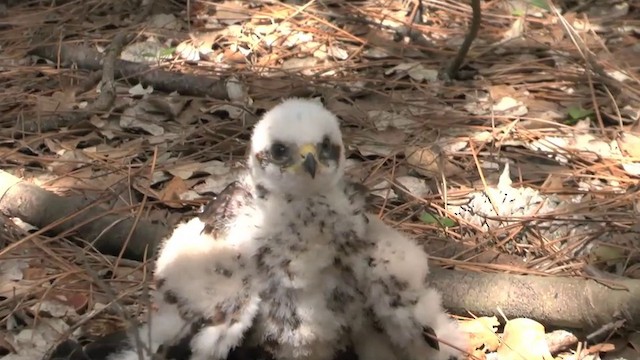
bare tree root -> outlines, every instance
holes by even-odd
[[[61,197],[32,184],[26,183],[6,172],[0,170],[0,212],[7,216],[16,217],[32,225],[41,229],[49,227],[50,232],[59,235],[73,233],[92,244],[100,253],[116,256],[120,253],[123,244],[128,243],[123,256],[132,259],[141,260],[153,255],[160,241],[168,231],[166,227],[140,219],[131,235],[131,241],[125,242],[136,220],[133,214],[110,214],[94,200],[79,196]]]
[[[547,325],[584,329],[594,329],[609,323],[616,319],[625,319],[628,325],[635,326],[640,325],[640,281],[622,278],[614,283],[601,283],[590,279],[562,277],[552,277],[456,271],[433,268],[429,282],[442,293],[444,303],[451,312],[463,315],[473,314],[478,316],[487,315],[495,315],[499,309],[509,318],[524,317],[533,319]]]

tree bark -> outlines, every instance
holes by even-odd
[[[453,313],[461,315],[473,314],[479,316],[498,314],[498,308],[509,318],[525,317],[533,319],[543,324],[578,329],[592,330],[618,319],[626,319],[627,325],[636,326],[640,325],[640,281],[631,279],[621,278],[608,286],[595,280],[571,277],[553,277],[457,271],[434,268],[428,282],[441,292],[445,306]]]
[[[88,198],[79,196],[61,197],[32,184],[27,183],[8,173],[0,170],[0,211],[7,216],[16,217],[40,229],[53,225],[49,231],[55,234],[60,234],[72,231],[84,240],[92,243],[100,253],[117,256],[126,242],[127,245],[123,257],[139,260],[153,256],[160,241],[167,233],[168,229],[164,226],[140,219],[132,232],[135,222],[134,214],[108,214],[106,210],[94,201]],[[126,241],[131,231],[131,239]]]

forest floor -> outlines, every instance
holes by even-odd
[[[241,168],[251,130],[260,115],[287,97],[308,97],[322,102],[340,118],[348,151],[348,174],[372,188],[371,208],[391,225],[408,232],[427,247],[434,265],[481,273],[523,274],[603,280],[640,279],[640,191],[640,1],[555,1],[555,8],[544,1],[508,0],[481,1],[482,15],[479,33],[454,80],[443,76],[467,34],[473,13],[467,0],[276,1],[132,1],[92,0],[84,1],[7,1],[0,5],[0,181],[4,229],[0,246],[0,357],[31,360],[65,337],[107,334],[129,324],[125,317],[144,320],[152,265],[142,251],[160,241],[120,233],[120,244],[107,239],[110,225],[91,234],[78,220],[95,221],[99,216],[86,210],[95,206],[116,227],[125,224],[154,227],[158,234],[194,214],[211,196],[224,188]],[[472,313],[460,314],[460,322],[474,337],[474,349],[468,349],[476,358],[539,359],[548,352],[562,359],[640,358],[640,332],[611,314],[611,322],[593,324],[595,329],[563,329],[561,324],[524,321],[508,330],[500,309],[489,309],[474,321]],[[9,201],[6,194],[20,184],[30,191]],[[39,190],[60,195],[47,204]],[[70,199],[83,206],[69,210],[61,204]],[[536,336],[546,339],[549,347],[533,345]],[[119,251],[124,243],[138,250]]]

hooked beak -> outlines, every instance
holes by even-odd
[[[302,166],[303,170],[310,174],[312,178],[315,178],[318,163],[316,159],[316,149],[314,145],[305,145],[300,148],[300,154],[303,159]]]

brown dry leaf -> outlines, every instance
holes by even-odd
[[[56,174],[67,174],[73,171],[86,166],[91,162],[91,159],[85,154],[83,150],[62,150],[58,158],[59,160],[53,162],[48,165],[47,168],[51,173]]]
[[[214,160],[202,163],[198,162],[184,163],[178,163],[174,166],[167,166],[164,170],[174,176],[179,177],[184,180],[186,180],[197,174],[220,175],[228,174],[231,170],[229,166],[223,162]]]
[[[241,48],[236,46],[236,47],[224,50],[223,55],[224,61],[227,63],[243,64],[247,62],[248,62],[247,57],[243,53]]]
[[[500,360],[553,360],[545,340],[545,330],[543,325],[531,319],[525,318],[516,318],[518,319],[509,320],[505,326],[502,344],[498,347],[497,352]]]
[[[319,61],[317,58],[311,57],[303,57],[301,58],[293,57],[284,61],[281,66],[281,69],[294,72],[299,72],[304,75],[314,75],[317,71],[315,68]]]
[[[427,185],[424,179],[419,178],[412,176],[399,176],[395,178],[395,182],[402,188],[401,193],[405,191],[417,198],[423,198],[433,193],[431,189]]]
[[[425,176],[433,176],[440,173],[440,169],[438,162],[439,155],[429,148],[423,148],[415,146],[412,146],[405,150],[405,154],[408,164],[414,167],[416,171]]]
[[[38,286],[39,281],[33,281],[23,280],[18,282],[13,281],[0,283],[0,297],[11,299],[15,297],[20,297],[26,294],[34,294],[33,286]]]
[[[88,294],[84,292],[63,290],[52,290],[46,296],[45,300],[53,302],[57,302],[63,305],[73,309],[78,314],[82,314],[87,308],[88,303],[89,299]]]
[[[127,281],[134,281],[139,283],[144,280],[144,272],[134,268],[125,266],[118,266],[113,272],[113,278],[122,280]]]
[[[47,274],[47,270],[43,268],[39,267],[30,267],[22,270],[23,274],[23,278],[26,280],[35,280],[44,278]]]
[[[609,350],[606,357],[601,357],[599,356],[595,359],[602,359],[600,358],[611,359],[636,359],[640,358],[640,338],[639,334],[636,332],[631,334],[627,337],[612,337],[606,342],[614,347],[614,350]]]
[[[326,54],[327,55],[337,60],[344,60],[348,59],[349,55],[349,53],[344,49],[334,44],[333,44],[328,47]],[[315,56],[319,58],[321,57]]]
[[[549,127],[548,121],[562,121],[566,116],[563,112],[561,107],[558,103],[530,98],[523,99],[524,103],[529,108],[528,118],[544,120],[546,121],[524,120],[519,125],[531,129],[538,127],[543,128]]]
[[[172,117],[168,114],[150,112],[150,110],[154,110],[152,104],[151,106],[147,103],[143,101],[135,102],[135,105],[124,110],[119,120],[119,124],[123,129],[134,130],[142,130],[152,135],[160,135],[164,134],[165,130],[160,124],[170,119]]]
[[[150,182],[148,178],[144,177],[137,177],[133,179],[132,186],[135,190],[151,198],[159,199],[159,192],[154,189],[150,187]]]
[[[48,97],[42,96],[37,96],[36,107],[38,111],[45,112],[49,112],[64,111],[72,109],[75,103],[75,96],[74,91],[70,90],[65,92],[55,92],[52,96]]]
[[[414,132],[417,122],[409,118],[402,114],[395,112],[391,111],[377,110],[371,110],[367,112],[367,117],[371,120],[376,128],[381,131],[389,127],[393,127],[397,129],[402,129],[409,132]]]
[[[507,115],[513,117],[517,117],[522,116],[528,113],[527,107],[520,101],[512,97],[506,96],[495,100],[493,107],[492,108],[493,112],[500,115]]]
[[[412,79],[419,82],[425,81],[430,82],[436,81],[438,78],[438,70],[424,67],[421,63],[411,62],[413,63],[403,63],[399,64],[392,68],[385,71],[385,75],[397,74],[400,76],[405,73]]]
[[[491,98],[495,101],[504,97],[518,97],[518,91],[513,87],[509,85],[498,84],[491,86],[487,89]]]
[[[434,149],[430,147],[409,146],[404,152],[407,163],[416,171],[422,175],[429,177],[440,176],[440,174],[444,174],[444,176],[450,176],[460,173],[462,170],[444,158],[441,153],[434,151]]]
[[[150,28],[162,29],[175,30],[175,31],[179,30],[182,26],[180,21],[175,15],[171,14],[156,14],[149,17],[148,23]]]
[[[216,9],[215,18],[221,23],[227,25],[231,25],[240,23],[251,18],[251,16],[248,11],[244,6],[245,2],[243,1],[225,1],[221,4],[217,4]]]
[[[401,151],[407,136],[403,131],[393,127],[389,127],[381,131],[374,131],[360,130],[354,131],[351,137],[352,143],[361,155],[366,156],[375,155],[385,157],[395,155]]]
[[[500,324],[497,318],[495,317],[482,317],[467,321],[463,321],[459,322],[460,328],[465,332],[469,334],[470,346],[471,349],[475,349],[484,347],[490,351],[495,351],[498,347],[500,343],[498,335],[496,334],[497,328]]]
[[[603,352],[610,352],[615,350],[616,348],[614,344],[610,343],[599,343],[588,347],[586,351],[591,354]]]
[[[124,144],[120,144],[117,148],[112,147],[106,144],[102,144],[95,146],[84,148],[83,150],[86,155],[92,159],[95,159],[103,161],[108,160],[113,161],[117,159],[121,159],[120,163],[128,163],[132,157],[139,155],[140,149],[142,146],[142,139],[134,141],[129,141]]]
[[[163,202],[166,205],[175,208],[181,208],[185,205],[179,200],[181,199],[180,195],[187,191],[188,191],[188,187],[184,180],[179,177],[175,176],[172,180],[168,182],[159,194],[159,200]]]

